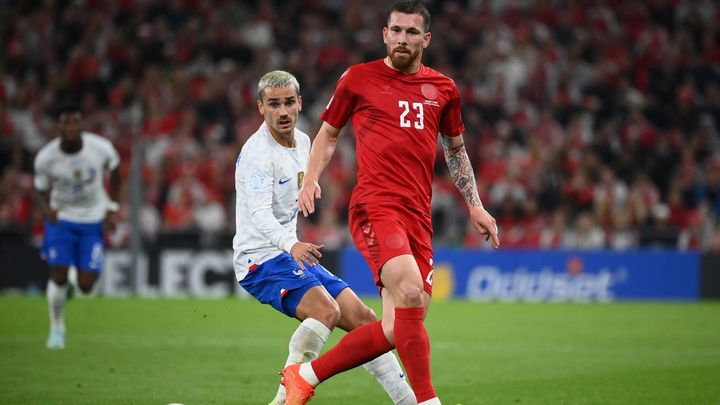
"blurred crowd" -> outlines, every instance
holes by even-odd
[[[711,0],[537,0],[470,0],[462,1],[430,1],[432,41],[423,63],[455,79],[462,97],[466,145],[475,169],[482,200],[499,222],[503,248],[631,249],[636,247],[720,250],[720,7]],[[147,241],[178,235],[197,236],[202,243],[225,243],[234,232],[234,163],[241,146],[262,122],[255,105],[257,79],[272,69],[290,70],[300,80],[303,105],[299,127],[313,136],[337,79],[349,65],[385,56],[381,35],[387,2],[375,0],[232,1],[228,0],[20,0],[0,8],[0,229],[24,229],[39,238],[42,220],[32,204],[32,159],[39,148],[54,135],[54,106],[70,97],[82,105],[85,128],[111,139],[122,156],[124,224],[111,241],[118,246],[127,243],[129,228],[130,163],[134,153],[142,159],[141,229]],[[341,136],[335,155],[322,180],[323,196],[318,214],[299,223],[301,236],[334,248],[348,243],[347,206],[355,178],[354,137],[348,126]],[[434,243],[486,249],[489,245],[467,224],[463,200],[454,187],[439,150],[433,196]]]

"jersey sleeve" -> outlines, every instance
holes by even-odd
[[[455,84],[451,82],[449,92],[449,99],[442,113],[440,120],[440,133],[445,136],[454,137],[462,134],[465,130],[461,115],[460,95]]]
[[[118,153],[113,144],[108,139],[103,139],[102,145],[106,155],[105,166],[106,169],[111,171],[116,169],[120,163],[120,158]]]
[[[279,249],[289,252],[294,244],[298,242],[296,235],[284,228],[274,215],[272,205],[274,178],[275,174],[270,155],[262,159],[239,159],[238,163],[246,165],[240,173],[236,186],[239,192],[238,198],[245,198],[251,223],[271,244]]]
[[[333,95],[325,109],[321,114],[321,119],[336,128],[342,128],[350,117],[354,109],[356,97],[356,93],[352,90],[353,78],[352,70],[348,69],[343,74],[336,85]]]
[[[48,191],[50,188],[50,177],[47,172],[46,164],[47,160],[43,157],[46,156],[42,153],[39,153],[36,158],[34,162],[34,176],[33,180],[34,186],[38,191]]]

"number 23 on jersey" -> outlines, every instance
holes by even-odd
[[[407,128],[424,129],[424,117],[423,104],[418,102],[413,102],[412,104],[406,100],[398,100],[398,107],[402,110],[400,116],[400,127]]]

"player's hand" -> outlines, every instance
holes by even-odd
[[[109,234],[113,233],[116,229],[117,223],[117,212],[113,212],[109,211],[106,214],[104,222],[105,233]]]
[[[304,217],[306,217],[311,214],[315,212],[315,199],[321,199],[321,189],[319,183],[316,181],[303,181],[302,187],[299,192],[298,205],[299,209],[302,213]]]
[[[46,219],[49,223],[54,224],[56,224],[58,220],[58,214],[57,210],[51,209],[50,210],[46,212]]]
[[[493,248],[497,249],[500,245],[496,220],[482,207],[476,206],[469,207],[471,220],[472,225],[477,231],[486,236],[486,241],[492,239]]]
[[[300,267],[305,269],[305,264],[307,264],[311,267],[319,264],[319,258],[322,257],[321,251],[325,245],[318,245],[306,242],[297,242],[292,246],[290,253],[293,258]]]

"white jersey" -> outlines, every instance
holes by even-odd
[[[61,150],[59,137],[51,141],[41,148],[34,161],[34,187],[41,192],[51,190],[50,199],[50,207],[58,212],[58,219],[81,223],[92,223],[102,221],[105,217],[109,200],[104,184],[104,172],[113,170],[118,167],[120,160],[117,152],[110,141],[93,133],[82,132],[82,147],[78,152],[71,154],[66,153]]]
[[[251,136],[243,147],[237,160],[235,174],[236,198],[236,234],[233,239],[234,259],[234,267],[238,281],[243,279],[252,265],[258,265],[279,255],[284,251],[289,252],[294,244],[298,242],[296,231],[298,208],[297,201],[310,151],[310,138],[300,130],[295,129],[295,139],[296,147],[290,148],[280,145],[272,136],[264,122],[259,129]]]

